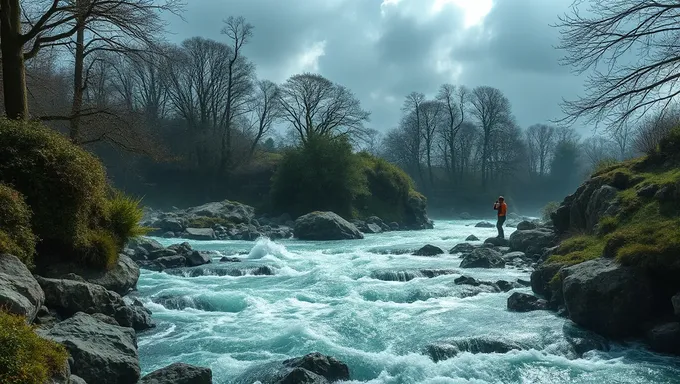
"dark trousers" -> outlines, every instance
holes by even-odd
[[[506,217],[504,216],[498,216],[498,219],[496,227],[497,227],[498,233],[498,238],[504,238],[504,233],[503,226],[506,220]]]

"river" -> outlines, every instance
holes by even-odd
[[[268,265],[276,273],[272,276],[211,276],[189,277],[142,271],[138,285],[139,297],[152,312],[158,327],[139,336],[139,354],[144,374],[177,361],[211,367],[215,384],[233,383],[240,374],[257,364],[299,356],[316,351],[333,356],[348,364],[353,383],[390,384],[433,383],[680,383],[680,360],[652,353],[636,344],[613,345],[608,352],[592,351],[579,358],[571,353],[563,331],[566,320],[546,311],[518,313],[506,311],[506,300],[511,293],[476,293],[478,288],[453,284],[461,274],[488,281],[529,279],[529,271],[516,269],[459,269],[460,258],[454,255],[435,257],[417,257],[403,252],[429,243],[448,250],[472,233],[482,239],[495,235],[495,229],[476,229],[471,221],[435,221],[435,229],[411,232],[392,232],[368,236],[363,240],[327,242],[303,242],[294,240],[245,242],[235,241],[189,241],[195,249],[219,251],[212,263],[218,263],[220,255],[236,255],[243,258],[244,263],[229,263],[240,268]],[[514,341],[529,348],[505,353],[478,354],[462,353],[453,358],[435,363],[423,351],[428,344],[448,339],[481,336]],[[178,297],[191,306],[181,310],[169,309],[153,301],[159,297]],[[417,270],[444,269],[453,273],[432,278],[418,277]],[[156,239],[164,245],[176,244],[179,239]],[[408,281],[387,281],[379,279],[404,277],[415,277]],[[530,287],[513,290],[530,293]]]

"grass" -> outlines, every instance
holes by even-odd
[[[37,335],[32,327],[26,324],[25,318],[7,313],[0,309],[0,361],[0,383],[7,384],[41,384],[46,382],[51,378],[59,374],[65,374],[65,370],[68,353],[62,345],[42,338]]]
[[[602,256],[606,242],[604,238],[593,235],[580,234],[572,237],[562,242],[552,256],[548,260],[549,263],[557,263],[569,266],[577,264],[600,257]]]
[[[141,200],[133,198],[120,192],[115,192],[113,196],[108,202],[108,216],[110,228],[117,238],[119,247],[123,247],[129,239],[145,235],[149,232],[149,228],[142,228],[139,224],[143,217],[143,212],[140,206]]]

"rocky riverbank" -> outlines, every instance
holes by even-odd
[[[255,209],[250,206],[236,202],[223,201],[209,203],[199,206],[186,209],[175,209],[169,212],[163,212],[150,209],[146,209],[142,225],[152,229],[150,235],[159,237],[172,238],[180,237],[195,240],[239,240],[254,241],[261,237],[267,237],[273,240],[295,237],[295,227],[300,225],[300,218],[309,218],[308,214],[295,220],[289,215],[271,216],[264,214],[256,214]],[[413,230],[430,229],[433,225],[431,220],[427,216],[425,208],[422,204],[417,204],[412,210],[411,221],[402,223],[392,222],[387,223],[378,217],[373,216],[363,220],[352,220],[350,224],[353,231],[369,234],[401,230]],[[343,228],[351,228],[345,224],[345,220],[334,214],[332,220],[336,222],[342,221]]]

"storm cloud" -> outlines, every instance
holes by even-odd
[[[559,42],[559,31],[551,26],[567,10],[572,0],[261,0],[191,0],[183,14],[184,20],[170,19],[170,40],[177,42],[192,36],[201,36],[218,40],[225,39],[220,33],[223,20],[230,16],[244,16],[254,27],[254,36],[243,52],[256,64],[258,77],[281,83],[291,75],[306,71],[318,73],[351,89],[361,101],[364,108],[372,112],[370,126],[384,132],[398,125],[403,99],[409,92],[416,91],[433,97],[441,83],[449,83],[471,87],[486,85],[498,88],[508,96],[519,124],[523,127],[561,117],[559,104],[562,98],[574,98],[582,89],[582,80],[558,63],[562,53],[554,48]]]

